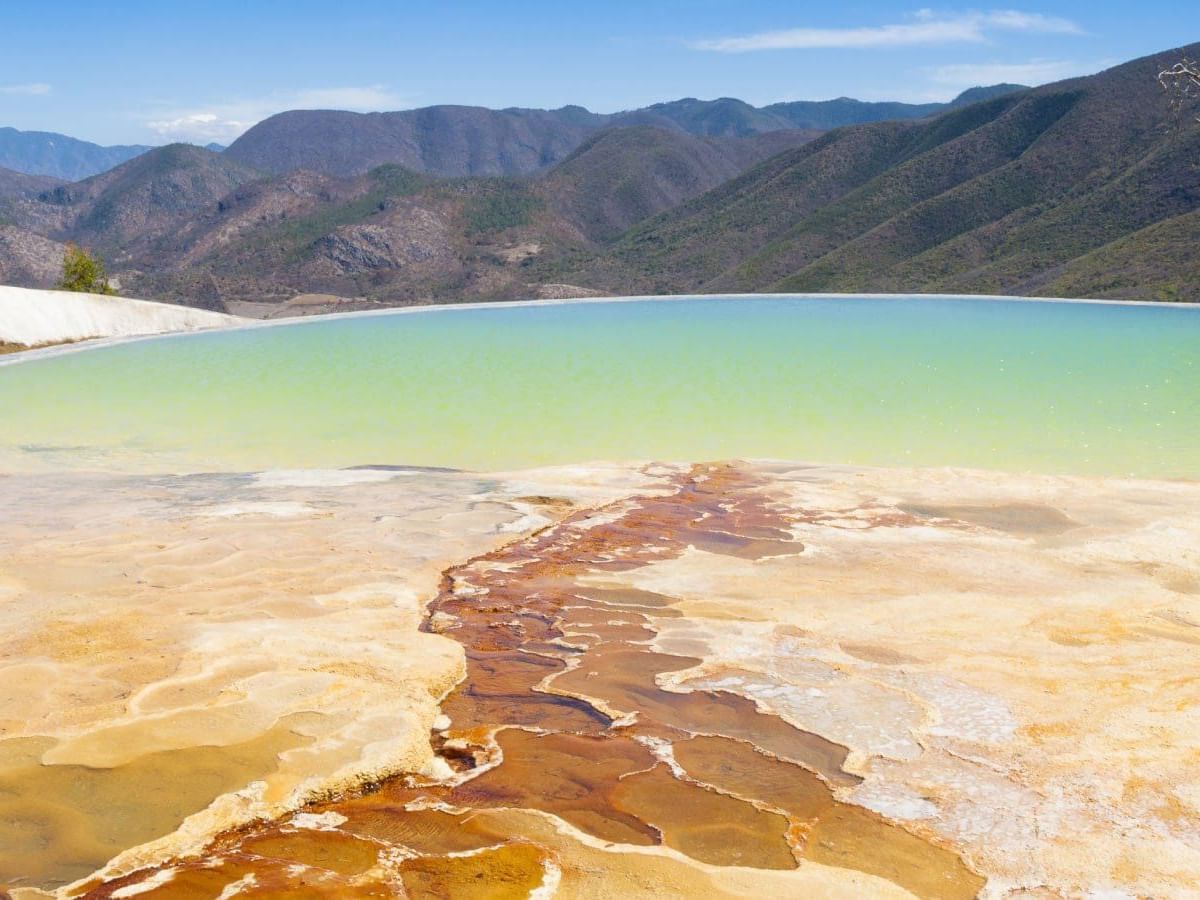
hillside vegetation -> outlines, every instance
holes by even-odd
[[[184,144],[157,148],[100,175],[32,195],[25,189],[5,206],[2,214],[28,238],[22,241],[24,264],[10,268],[17,275],[47,271],[50,261],[39,257],[71,240],[101,253],[127,292],[221,309],[224,300],[277,301],[302,292],[328,293],[385,302],[413,302],[431,297],[497,298],[530,294],[529,266],[537,257],[584,258],[635,223],[710,189],[778,150],[810,141],[815,132],[788,130],[741,138],[711,138],[642,126],[598,131],[561,164],[538,178],[490,177],[437,178],[388,163],[357,176],[339,177],[298,170],[277,177],[254,169],[228,155]],[[15,230],[6,237],[13,247],[19,243]]]
[[[300,169],[341,177],[361,174],[386,163],[441,177],[524,175],[542,171],[565,159],[592,135],[604,129],[645,126],[703,137],[741,137],[787,130],[826,130],[848,124],[883,120],[925,118],[985,96],[1024,89],[1012,84],[970,90],[949,103],[910,104],[893,102],[871,103],[845,98],[830,101],[782,103],[759,109],[734,98],[703,100],[688,98],[614,114],[597,114],[575,105],[552,110],[514,108],[499,110],[462,106],[438,106],[388,113],[299,110],[276,114],[251,128],[224,151],[232,159],[276,175]]]
[[[1006,85],[979,89],[928,112],[846,100],[756,108],[736,100],[680,100],[610,117],[575,107],[552,111],[443,107],[389,114],[298,112],[272,117],[222,153],[184,144],[155,148],[97,176],[68,184],[40,183],[20,174],[0,179],[0,278],[34,286],[61,266],[63,245],[71,241],[99,254],[125,293],[218,309],[236,307],[267,315],[297,295],[333,296],[353,306],[596,294],[788,291],[1008,293],[1183,300],[1200,299],[1193,248],[1200,205],[1200,125],[1172,110],[1155,77],[1175,59],[1200,52],[1195,46],[1154,55],[1093,75],[1028,90]],[[820,131],[796,124],[883,116],[890,111],[900,117]]]
[[[1199,299],[1190,255],[1173,253],[1191,220],[1182,218],[1175,228],[1153,226],[1200,209],[1200,127],[1173,114],[1154,77],[1170,60],[1198,51],[1195,46],[1128,63],[1095,76],[1067,81],[966,106],[925,122],[893,122],[838,129],[809,144],[780,155],[712,191],[632,228],[607,252],[546,274],[619,292],[676,291],[927,291],[1044,294],[1085,291],[1101,296],[1156,296]],[[1158,261],[1121,271],[1139,252]]]
[[[35,196],[60,184],[61,180],[49,176],[31,175],[6,169],[0,167],[0,199],[4,199]]]

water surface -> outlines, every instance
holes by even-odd
[[[717,298],[438,310],[328,320],[133,342],[0,369],[0,469],[93,468],[145,471],[235,470],[390,463],[496,469],[600,459],[704,459],[762,457],[867,465],[959,465],[1010,470],[1195,478],[1200,465],[1200,312],[1185,308],[966,299],[818,299]]]

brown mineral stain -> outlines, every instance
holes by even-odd
[[[847,749],[818,736],[796,729],[777,717],[759,712],[753,701],[732,693],[699,691],[679,692],[663,690],[655,683],[658,675],[689,668],[700,663],[697,659],[604,645],[589,653],[578,667],[555,678],[551,683],[552,689],[597,699],[622,712],[637,712],[639,725],[644,722],[658,723],[689,734],[713,734],[750,741],[779,756],[806,764],[838,783],[854,783],[858,780],[842,770]]]
[[[500,840],[497,836],[481,833],[472,827],[468,815],[449,813],[431,809],[408,810],[401,805],[388,802],[385,788],[383,792],[363,798],[363,802],[341,807],[348,820],[340,827],[345,831],[389,845],[403,847],[422,854],[457,853],[494,845]]]
[[[331,871],[344,875],[358,875],[375,865],[378,855],[378,846],[372,843],[337,831],[299,830],[249,837],[240,844],[240,851]]]
[[[860,779],[843,771],[848,749],[758,710],[753,701],[726,691],[671,691],[659,685],[668,675],[700,665],[701,658],[657,652],[649,646],[657,619],[682,616],[675,597],[620,585],[619,574],[683,553],[689,546],[751,560],[803,552],[785,520],[755,488],[755,478],[733,465],[698,466],[677,481],[675,494],[620,501],[604,513],[584,509],[529,537],[446,571],[424,626],[458,640],[466,650],[467,676],[441,705],[451,727],[433,738],[460,778],[444,785],[412,777],[393,777],[373,790],[313,805],[312,812],[336,812],[346,820],[334,831],[298,831],[280,823],[264,823],[218,837],[210,849],[216,874],[200,875],[191,862],[177,868],[174,885],[219,885],[238,873],[253,873],[257,880],[249,895],[328,897],[386,895],[396,889],[370,875],[390,866],[413,897],[523,898],[541,882],[562,835],[544,828],[548,816],[615,848],[664,844],[709,865],[792,871],[800,858],[880,876],[925,897],[970,897],[983,884],[954,855],[833,796],[830,785],[855,785]],[[612,863],[634,884],[640,871],[662,873],[680,864],[654,855],[616,853]],[[847,650],[889,665],[909,660],[885,649],[851,645]],[[684,774],[676,774],[650,750],[656,743],[674,755]],[[96,897],[153,874],[149,870],[96,889]],[[888,513],[898,521],[870,521],[865,528],[917,522],[909,513]]]
[[[552,813],[599,838],[618,843],[649,845],[657,843],[657,832],[636,817],[620,812],[611,799],[625,776],[653,767],[655,759],[646,747],[626,737],[596,737],[565,734],[536,735],[520,730],[506,730],[497,737],[505,763],[485,772],[451,792],[447,798],[453,805],[480,808],[511,807],[537,809]]]
[[[621,607],[644,607],[658,610],[670,606],[676,601],[672,597],[654,592],[631,588],[607,588],[590,587],[577,590],[577,596],[603,604]]]
[[[742,797],[752,798],[783,812],[800,825],[801,853],[805,858],[886,878],[922,897],[973,898],[983,884],[983,879],[966,869],[955,854],[919,838],[863,808],[838,803],[828,786],[811,772],[758,751],[750,744],[720,738],[700,736],[674,745],[674,758],[694,779]]]
[[[598,733],[609,726],[611,719],[586,703],[568,697],[558,697],[535,691],[535,686],[547,677],[563,669],[564,661],[514,651],[484,653],[468,652],[468,679],[443,703],[442,710],[453,722],[456,731],[468,730],[479,726],[505,724],[584,733]]]
[[[853,869],[884,878],[909,890],[920,897],[950,900],[966,900],[978,896],[986,880],[970,870],[954,852],[925,840],[889,823],[874,812],[849,804],[837,804],[819,817],[810,829],[803,854],[805,858],[827,865]]]
[[[675,743],[673,749],[674,757],[691,778],[725,791],[746,798],[757,798],[797,820],[810,821],[827,812],[836,802],[828,785],[812,772],[759,751],[750,743],[712,736],[699,736]]]
[[[697,860],[714,865],[743,866],[771,869],[794,869],[797,864],[786,838],[789,825],[786,817],[759,809],[749,803],[674,777],[664,764],[649,771],[630,776],[621,782],[614,796],[615,805],[660,829],[667,845]]]
[[[547,852],[541,848],[529,843],[513,843],[464,856],[433,856],[407,860],[399,868],[405,889],[412,898],[461,898],[465,900],[523,900],[542,883]]]
[[[221,895],[228,886],[238,881],[249,871],[246,867],[223,860],[210,860],[208,865],[202,867],[186,865],[173,870],[171,878],[165,884],[142,891],[136,895],[141,900],[210,900]],[[122,879],[109,882],[87,894],[91,897],[109,897],[122,887],[137,881]]]

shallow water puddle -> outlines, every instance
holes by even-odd
[[[1026,537],[1053,536],[1084,526],[1053,507],[1022,503],[1008,503],[988,505],[949,505],[901,504],[898,508],[917,517],[957,520],[981,527]]]
[[[42,755],[54,746],[54,740],[35,738],[0,741],[0,884],[56,886],[84,877],[121,851],[173,831],[189,815],[204,808],[217,797],[273,770],[279,754],[308,743],[309,739],[292,730],[293,723],[283,722],[251,741],[224,747],[210,746],[152,753],[112,768],[41,764]]]
[[[278,895],[353,896],[361,890],[426,897],[518,897],[559,877],[556,860],[576,838],[639,854],[661,847],[708,865],[787,871],[811,861],[878,875],[925,897],[973,897],[984,882],[956,857],[861,808],[837,801],[833,787],[854,785],[859,779],[843,770],[847,748],[794,727],[743,697],[722,691],[671,691],[659,685],[660,676],[697,666],[699,658],[655,652],[648,644],[657,618],[681,615],[670,596],[594,583],[695,547],[754,559],[803,549],[790,538],[789,523],[755,491],[756,481],[735,466],[704,466],[678,478],[674,494],[617,503],[602,520],[593,510],[578,513],[554,527],[445,572],[441,593],[430,604],[425,627],[461,642],[467,650],[467,677],[442,704],[451,728],[434,736],[434,744],[458,775],[452,783],[435,783],[412,777],[393,778],[370,792],[313,805],[307,812],[334,815],[313,831],[280,821],[221,836],[209,849],[207,874],[226,872],[232,881],[250,874]],[[529,824],[500,827],[480,821],[486,813],[519,821],[518,810],[550,817],[568,833],[537,837]],[[155,892],[176,897],[195,867],[188,863]],[[148,871],[92,888],[100,898],[154,875]],[[570,867],[563,878],[604,878],[604,872]],[[630,855],[625,866],[651,857]]]

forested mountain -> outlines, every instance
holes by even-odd
[[[154,148],[102,174],[66,185],[0,171],[0,280],[44,285],[67,240],[99,251],[127,293],[217,308],[231,304],[267,314],[298,294],[336,295],[358,305],[590,294],[773,291],[934,291],[1200,300],[1194,240],[1200,233],[1200,125],[1169,103],[1155,76],[1176,60],[1200,53],[1199,45],[1142,58],[1096,75],[1030,89],[1001,86],[972,90],[940,110],[863,111],[856,100],[753,108],[737,100],[678,101],[606,118],[576,107],[550,111],[439,107],[397,114],[289,113],[266,121],[221,153],[185,144]],[[888,114],[890,119],[823,130],[796,127],[798,122]]]
[[[231,158],[271,173],[285,173],[299,168],[336,176],[359,175],[382,164],[393,164],[424,173],[448,177],[475,175],[520,175],[538,172],[566,158],[591,135],[602,129],[641,125],[711,137],[741,137],[789,129],[824,130],[851,123],[927,117],[964,103],[962,96],[946,104],[867,103],[846,98],[831,101],[783,103],[759,109],[737,99],[700,100],[689,98],[609,115],[596,114],[576,105],[550,110],[512,108],[501,110],[462,106],[436,106],[397,112],[376,113],[306,110],[284,112],[256,124],[225,151]],[[975,89],[988,95],[1023,90],[1014,84]]]
[[[1161,246],[1195,225],[1189,216],[1200,207],[1200,126],[1171,108],[1155,76],[1175,59],[1200,51],[1198,45],[1130,62],[1099,74],[984,100],[922,122],[889,122],[837,129],[812,142],[779,155],[718,188],[631,229],[609,251],[553,274],[612,291],[929,291],[1041,294],[1068,293],[1199,298],[1192,254],[1158,253]],[[1159,254],[1154,276],[1130,277],[1128,266],[1141,254]]]

